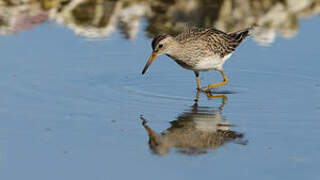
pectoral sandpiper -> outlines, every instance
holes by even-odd
[[[141,73],[144,74],[152,62],[160,55],[165,54],[174,60],[178,64],[184,68],[194,71],[197,83],[197,89],[209,92],[213,88],[218,86],[227,85],[228,80],[223,70],[223,66],[226,60],[231,56],[235,49],[249,34],[251,28],[231,33],[226,33],[213,28],[193,28],[195,29],[190,29],[174,37],[166,34],[161,34],[155,37],[152,42],[152,54]],[[206,88],[202,89],[200,84],[199,75],[199,71],[208,71],[210,70],[216,70],[220,72],[224,79],[222,82],[208,85]]]

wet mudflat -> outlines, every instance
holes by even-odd
[[[318,16],[298,20],[299,25],[289,32],[290,37],[279,36],[279,30],[270,28],[265,42],[259,35],[248,39],[239,46],[234,54],[223,67],[230,81],[227,86],[215,88],[209,97],[203,93],[197,94],[194,73],[183,69],[166,56],[159,57],[143,77],[141,71],[151,52],[150,36],[157,31],[167,29],[153,24],[161,14],[153,17],[147,13],[147,18],[142,18],[138,27],[133,19],[129,19],[133,24],[120,23],[122,28],[111,31],[94,30],[82,27],[77,30],[72,23],[68,24],[67,10],[78,6],[69,2],[62,11],[64,14],[42,11],[38,16],[50,18],[29,28],[3,31],[0,41],[1,52],[0,73],[0,179],[126,179],[204,179],[212,178],[235,179],[320,179],[318,171],[320,145],[318,141],[320,124],[320,83],[318,30],[320,26],[320,20]],[[216,72],[207,72],[199,74],[203,85],[220,81],[222,77]],[[123,10],[119,18],[125,22],[126,17],[143,17],[139,10],[147,7],[135,5],[134,10],[138,15]],[[112,1],[105,6],[120,9],[125,5]],[[17,22],[31,22],[26,18],[15,17]],[[271,39],[273,43],[264,44]],[[175,26],[169,30],[176,31]]]

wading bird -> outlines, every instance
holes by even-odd
[[[160,55],[165,54],[174,60],[179,65],[186,69],[194,71],[197,83],[197,89],[208,92],[215,87],[225,85],[229,82],[223,70],[223,66],[226,60],[231,56],[235,49],[249,34],[251,28],[231,33],[226,33],[213,28],[192,28],[174,37],[166,34],[161,34],[155,37],[152,42],[152,54],[141,73],[144,74],[152,62]],[[200,84],[199,75],[199,71],[208,71],[210,70],[216,70],[220,72],[224,79],[222,82],[208,85],[206,88],[202,89]]]

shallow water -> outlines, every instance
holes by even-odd
[[[299,20],[298,34],[289,39],[278,37],[268,46],[260,46],[251,38],[242,43],[224,67],[230,81],[227,86],[214,89],[211,98],[203,93],[197,94],[194,74],[178,66],[166,56],[160,56],[150,67],[147,73],[142,77],[141,71],[151,52],[150,40],[144,31],[150,24],[146,20],[142,20],[136,37],[132,40],[126,40],[118,29],[104,38],[94,39],[77,35],[70,28],[49,20],[26,31],[1,36],[0,87],[0,179],[123,179],[127,178],[140,179],[204,179],[212,178],[235,179],[320,179],[318,169],[320,158],[318,154],[320,147],[318,142],[320,123],[320,84],[318,31],[320,27],[319,15],[306,19]],[[222,77],[216,72],[199,73],[203,85],[220,81]]]

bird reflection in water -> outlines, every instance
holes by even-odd
[[[141,116],[142,124],[149,136],[149,146],[152,152],[158,155],[164,155],[169,153],[172,148],[175,148],[176,152],[187,155],[195,155],[207,153],[209,150],[217,148],[229,142],[233,142],[244,145],[248,144],[243,138],[243,133],[236,132],[231,130],[232,126],[226,119],[222,117],[222,113],[223,109],[226,104],[227,98],[225,95],[213,96],[208,94],[208,99],[221,100],[221,104],[217,110],[207,107],[199,106],[198,103],[199,94],[198,92],[195,101],[192,107],[178,116],[176,120],[170,122],[171,127],[159,134],[157,133],[148,126],[145,118]]]

